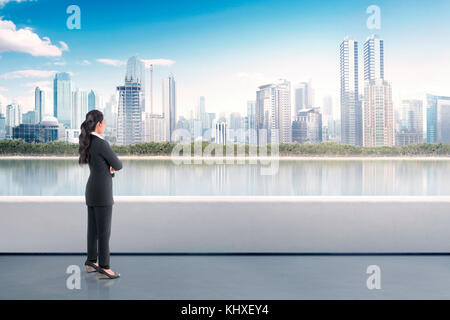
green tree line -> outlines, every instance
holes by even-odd
[[[296,142],[292,143],[280,143],[278,148],[280,156],[318,156],[322,155],[333,156],[364,156],[368,155],[375,156],[450,156],[450,144],[434,143],[429,143],[413,144],[405,146],[383,147],[364,147],[340,144],[335,142],[325,142],[317,144],[300,144]],[[73,144],[60,141],[56,141],[44,143],[28,143],[21,139],[5,139],[0,141],[0,155],[47,155],[78,156],[78,144]],[[172,154],[172,150],[178,144],[166,142],[152,142],[150,143],[140,143],[124,146],[119,146],[113,145],[112,148],[118,155],[147,155],[156,156],[163,155],[168,156]],[[212,145],[208,142],[201,142],[201,149],[203,154],[206,149],[214,148],[210,154],[216,155],[222,147],[222,154],[227,155],[226,146],[218,145]],[[258,155],[271,155],[271,145],[268,145],[267,150],[263,148],[258,148]],[[249,145],[244,145],[245,155],[254,154]],[[183,145],[194,154],[194,143]],[[227,146],[234,150],[234,154],[238,153],[238,145]],[[178,154],[183,155],[183,149]],[[199,145],[197,145],[196,150],[199,150]]]

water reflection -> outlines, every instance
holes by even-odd
[[[261,166],[257,164],[187,164],[175,165],[171,160],[123,160],[123,169],[116,173],[114,180],[114,195],[121,195],[450,195],[450,161],[398,160],[327,160],[280,161],[278,174],[272,175],[261,175]],[[85,186],[89,173],[89,168],[85,166],[80,167],[75,159],[61,160],[40,160],[23,159],[19,160],[0,160],[0,195],[84,195]]]

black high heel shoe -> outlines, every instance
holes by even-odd
[[[87,261],[86,260],[85,265],[86,271],[89,273],[96,272],[99,267],[99,266],[94,264],[93,262]]]
[[[103,269],[104,268],[98,267],[96,271],[97,271],[97,275],[99,279],[115,279],[120,277],[120,274],[115,272],[113,273],[115,274],[110,274]]]

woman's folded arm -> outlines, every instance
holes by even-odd
[[[122,167],[122,162],[120,161],[115,153],[107,141],[104,141],[103,146],[101,152],[101,154],[110,166],[116,171],[120,170]]]

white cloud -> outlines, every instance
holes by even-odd
[[[62,66],[66,65],[66,63],[62,61],[58,61],[53,63],[55,64],[53,65]]]
[[[46,78],[54,76],[54,74],[58,71],[50,70],[17,70],[19,71],[14,71],[10,72],[0,75],[1,78],[6,79],[30,78]]]
[[[28,95],[26,96],[19,96],[14,99],[21,107],[22,114],[23,113],[25,113],[29,111],[34,109],[34,103],[35,103],[34,99],[34,95]]]
[[[0,92],[4,91],[8,91],[8,89],[4,87],[0,87]]]
[[[4,20],[0,16],[0,52],[6,52],[10,51],[27,53],[33,56],[61,56],[63,51],[68,50],[68,46],[64,42],[60,41],[61,48],[58,47],[52,44],[50,39],[47,37],[40,38],[31,28],[27,27],[21,29],[17,29],[15,24],[12,21]]]
[[[158,58],[160,59],[141,59],[144,63],[146,68],[148,68],[151,66],[149,65],[157,66],[155,65],[166,66],[170,66],[175,63],[175,61],[170,59]]]
[[[247,79],[258,80],[265,79],[266,77],[263,73],[255,72],[237,72],[235,75],[240,78]]]
[[[80,64],[86,66],[86,65],[90,65],[91,63],[91,62],[87,60],[83,60]]]
[[[46,87],[50,87],[52,83],[51,81],[36,81],[34,82],[30,82],[23,84],[23,86],[30,87],[39,87],[41,88]]]
[[[0,8],[4,7],[8,2],[19,2],[17,3],[23,2],[32,1],[34,0],[0,0]]]
[[[5,107],[8,103],[8,101],[5,97],[0,94],[0,113],[4,113],[5,111]]]
[[[38,87],[46,93],[46,100],[48,99],[50,94],[52,91],[52,82],[50,81],[38,81],[34,82],[29,82],[21,85],[24,87],[29,88],[26,90],[22,92],[29,94],[27,96],[35,97],[34,96],[36,87]]]
[[[255,88],[261,85],[263,85],[276,82],[279,79],[283,78],[282,76],[278,75],[270,75],[258,72],[237,72],[236,71],[235,76],[248,83],[252,83],[252,84]]]
[[[157,65],[162,66],[170,66],[175,63],[175,61],[170,59],[158,58],[160,59],[141,59],[147,69],[148,68],[152,65],[157,66]],[[126,61],[114,59],[109,59],[104,58],[100,59],[97,59],[96,61],[103,64],[117,67],[121,66],[126,65]]]
[[[59,41],[59,42],[61,46],[61,50],[64,51],[69,51],[69,48],[67,44],[63,41]]]
[[[104,58],[100,59],[96,59],[97,62],[107,65],[114,66],[116,67],[121,66],[126,64],[126,61],[119,60],[113,59],[109,59]]]

